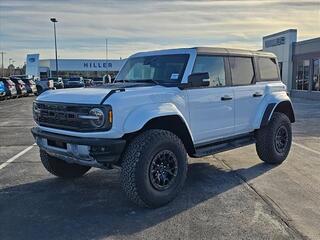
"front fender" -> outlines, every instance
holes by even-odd
[[[158,103],[154,104],[147,104],[133,110],[124,121],[123,128],[124,133],[129,133],[138,131],[143,128],[144,125],[149,121],[154,118],[165,116],[169,116],[176,115],[180,117],[185,124],[191,136],[192,137],[190,129],[186,119],[180,111],[174,104],[170,103]]]

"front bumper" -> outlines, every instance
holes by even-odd
[[[126,145],[126,141],[122,139],[89,138],[84,138],[64,135],[43,131],[38,127],[34,127],[31,131],[35,139],[37,144],[41,150],[43,150],[49,154],[70,163],[75,163],[88,166],[99,167],[103,167],[111,163],[115,163],[119,160],[122,153]]]

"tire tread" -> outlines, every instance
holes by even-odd
[[[178,148],[181,148],[185,150],[184,146],[181,140],[176,135],[171,132],[164,130],[156,129],[152,129],[144,132],[139,135],[131,142],[129,144],[125,151],[122,161],[121,182],[122,187],[128,198],[137,205],[141,207],[147,207],[149,208],[158,207],[157,203],[148,203],[144,198],[142,194],[138,194],[141,192],[137,183],[135,177],[136,168],[141,156],[143,155],[149,144],[154,142],[161,138],[170,139],[176,143]],[[181,190],[183,185],[180,185],[175,194],[177,194]],[[186,174],[186,168],[185,171]]]

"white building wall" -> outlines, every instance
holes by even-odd
[[[61,71],[107,71],[105,70],[112,71],[119,71],[126,59],[112,60],[90,59],[58,59],[58,70]],[[40,77],[40,70],[45,72],[50,71],[56,71],[56,64],[55,59],[39,59],[39,54],[28,54],[26,64],[26,75],[32,75],[36,77]]]
[[[293,51],[293,43],[297,41],[297,29],[290,29],[285,31],[277,33],[263,37],[263,50],[274,53],[277,57],[279,62],[282,62],[282,81],[286,84],[289,91],[292,89],[292,81],[293,63],[292,59]]]

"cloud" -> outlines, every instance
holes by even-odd
[[[59,52],[60,58],[104,58],[105,52],[105,38],[109,38],[109,56],[113,58],[125,57],[137,51],[177,47],[208,46],[220,46],[256,49],[261,48],[261,36],[289,28],[298,28],[300,39],[319,37],[320,21],[320,1],[278,1],[274,0],[264,1],[242,1],[238,0],[220,1],[187,1],[177,0],[157,1],[147,0],[143,1],[115,0],[98,1],[70,0],[58,0],[54,1],[44,0],[25,1],[21,0],[0,0],[0,49],[7,52],[6,58],[11,57],[21,64],[25,61],[25,53],[39,52],[42,58],[50,58],[54,57],[53,46],[53,28],[49,18],[54,17],[58,18],[57,31]]]

